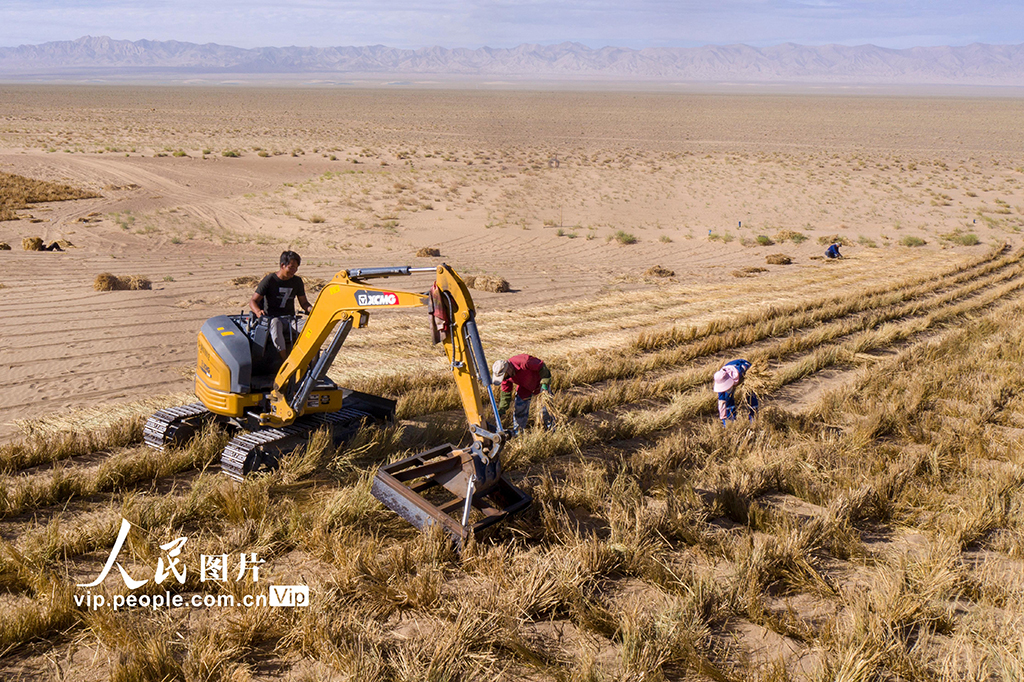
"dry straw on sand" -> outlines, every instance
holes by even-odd
[[[735,277],[752,277],[764,272],[767,272],[767,268],[755,266],[749,266],[741,269],[735,270],[731,273]]]
[[[262,277],[250,275],[240,276],[229,279],[229,284],[238,287],[254,288],[261,281]]]
[[[66,185],[37,180],[7,173],[0,173],[0,220],[11,220],[20,219],[15,210],[26,208],[29,203],[60,201],[95,197],[100,195],[87,191],[74,188]]]
[[[783,265],[787,265],[792,263],[792,259],[790,257],[783,254],[771,254],[766,257],[766,264]]]
[[[511,291],[509,282],[503,278],[495,276],[483,275],[478,276],[469,276],[464,278],[465,284],[470,288],[478,290],[496,293],[503,293]]]
[[[818,238],[819,244],[826,246],[834,243],[838,243],[842,246],[853,246],[853,242],[849,239],[839,234],[834,234],[830,235],[822,236]]]
[[[439,249],[431,247],[423,247],[418,250],[416,254],[417,257],[438,257],[442,254]]]
[[[27,237],[22,240],[23,250],[30,251],[43,251],[43,240],[39,237]]]
[[[647,277],[671,277],[675,276],[675,272],[659,265],[654,265],[642,273]]]
[[[151,289],[151,281],[146,277],[139,275],[132,275],[119,277],[109,273],[102,273],[96,276],[94,283],[94,289],[98,291],[127,290],[146,290]]]

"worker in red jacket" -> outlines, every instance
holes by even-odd
[[[542,391],[550,393],[551,373],[542,360],[526,354],[520,354],[505,360],[499,360],[494,363],[492,369],[493,384],[500,385],[499,413],[505,414],[510,404],[514,402],[513,419],[513,435],[520,435],[528,423],[531,398]],[[553,419],[542,405],[541,414],[545,428],[550,428],[553,424]]]

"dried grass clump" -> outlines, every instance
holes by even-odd
[[[469,276],[463,279],[468,288],[495,293],[503,293],[511,291],[510,285],[508,281],[501,277],[485,275],[478,276]]]
[[[39,237],[27,237],[22,240],[23,250],[30,251],[43,251],[43,240]]]
[[[147,290],[151,289],[151,281],[147,278],[141,275],[118,276],[108,273],[100,273],[94,281],[94,289],[98,291],[127,290]]]
[[[261,281],[262,277],[251,275],[244,276],[240,276],[229,279],[229,284],[236,287],[254,288]]]
[[[19,218],[15,211],[26,207],[30,203],[57,201],[97,197],[97,194],[65,185],[32,179],[8,173],[0,173],[0,220],[15,220]]]
[[[787,265],[792,263],[792,259],[790,257],[783,254],[771,254],[766,257],[766,263],[774,265]]]
[[[439,249],[431,247],[424,247],[419,249],[416,253],[416,257],[438,257],[442,255]]]
[[[642,273],[647,277],[671,277],[675,276],[675,272],[659,265],[654,265]]]
[[[0,251],[7,251],[12,250],[10,245],[8,243],[4,242],[0,242]]]
[[[767,272],[767,268],[755,266],[749,266],[738,270],[734,270],[731,274],[735,277],[753,277],[760,273]]]

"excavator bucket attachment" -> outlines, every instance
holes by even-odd
[[[487,476],[468,450],[456,449],[452,444],[445,444],[379,468],[373,482],[371,492],[383,504],[422,531],[437,523],[462,547],[471,533],[478,534],[484,529],[529,506],[532,498],[517,487],[494,466]]]

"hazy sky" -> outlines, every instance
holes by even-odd
[[[677,0],[471,0],[237,0],[0,0],[0,47],[104,35],[120,39],[176,40],[200,43],[212,42],[243,47],[270,46],[326,46],[382,44],[397,47],[512,47],[526,42],[549,43],[574,40],[596,48],[607,45],[631,47],[678,46],[743,43],[760,47],[788,42],[811,45],[831,43],[855,45],[868,43],[893,48],[936,45],[963,45],[975,42],[995,44],[1024,44],[1024,2],[1020,0]]]

